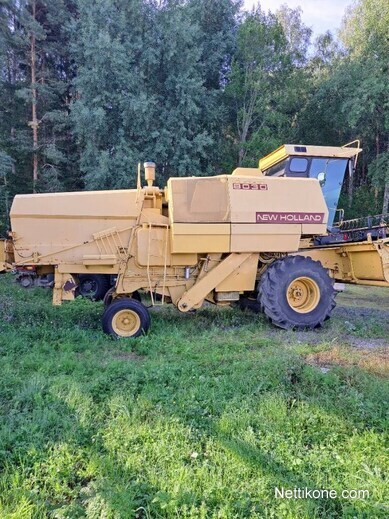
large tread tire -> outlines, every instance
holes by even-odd
[[[96,301],[103,300],[107,292],[110,288],[110,282],[109,277],[103,274],[82,274],[78,275],[79,283],[76,294],[89,299]]]
[[[321,326],[330,316],[332,311],[336,305],[335,300],[336,292],[333,287],[333,281],[319,261],[315,261],[308,257],[296,256],[289,256],[276,261],[269,266],[260,279],[258,289],[258,301],[262,310],[273,324],[284,329],[313,329]],[[294,280],[305,279],[311,280],[312,284],[319,289],[318,302],[313,304],[312,310],[303,312],[297,311],[288,300],[288,288]]]
[[[146,307],[137,300],[129,298],[122,298],[114,301],[106,308],[102,317],[102,327],[104,332],[115,338],[134,338],[147,333],[151,323],[150,315]],[[127,319],[128,323],[125,322]]]

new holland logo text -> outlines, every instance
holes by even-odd
[[[255,183],[233,183],[233,189],[236,190],[250,190],[261,191],[268,190],[268,188],[267,184]]]
[[[293,224],[297,223],[312,224],[318,224],[323,223],[324,219],[324,213],[313,213],[291,212],[256,212],[256,223],[271,224]]]

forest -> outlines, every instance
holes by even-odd
[[[350,218],[389,211],[389,122],[388,111],[389,3],[384,0],[356,0],[347,10],[338,35],[327,32],[315,37],[302,20],[302,11],[284,5],[274,14],[263,10],[260,5],[248,12],[244,12],[241,0],[3,0],[0,4],[0,232],[5,232],[12,197],[17,193],[134,187],[138,161],[155,160],[160,185],[171,175],[212,175],[230,171],[238,165],[256,167],[258,159],[284,143],[338,145],[360,138],[363,151],[354,175],[344,187],[341,204]]]

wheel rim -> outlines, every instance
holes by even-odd
[[[313,279],[306,277],[300,277],[293,280],[289,285],[287,289],[287,301],[290,307],[296,312],[305,314],[314,310],[317,306],[320,300],[320,290],[317,284]]]
[[[116,313],[113,318],[112,323],[112,327],[115,333],[120,336],[124,336],[129,337],[133,335],[138,332],[141,326],[140,316],[135,311],[128,309],[123,309]]]

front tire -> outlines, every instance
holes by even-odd
[[[134,338],[147,333],[151,323],[150,315],[146,307],[136,299],[124,298],[113,301],[105,310],[102,319],[102,323],[103,331],[115,338],[130,337]]]
[[[286,329],[311,329],[321,326],[325,320],[329,318],[331,313],[335,306],[335,298],[336,292],[333,287],[333,281],[320,263],[308,257],[296,256],[290,256],[276,261],[269,266],[260,279],[258,290],[258,301],[262,309],[271,322],[278,327]]]

